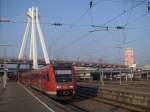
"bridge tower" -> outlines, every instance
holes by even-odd
[[[29,59],[32,60],[33,60],[33,69],[38,69],[38,63],[37,50],[37,46],[36,42],[37,38],[37,32],[38,32],[41,45],[44,56],[44,57],[46,64],[49,64],[50,62],[46,46],[45,44],[43,32],[42,32],[39,20],[39,16],[38,9],[37,7],[31,7],[33,8],[29,8],[28,13],[27,11],[28,20],[25,30],[23,37],[23,38],[19,54],[18,59],[22,59],[24,58],[23,56],[25,48],[27,41],[27,40],[29,33],[30,25],[31,27],[30,43],[30,48]]]

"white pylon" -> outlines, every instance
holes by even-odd
[[[23,58],[23,54],[25,47],[27,39],[29,29],[30,23],[30,19],[28,19],[28,20],[25,31],[23,38],[22,44],[20,50],[18,58],[20,59]]]
[[[33,59],[33,69],[38,69],[37,51],[37,47],[36,43],[37,39],[36,32],[36,28],[37,26],[37,31],[38,31],[41,44],[41,46],[43,51],[44,57],[46,64],[49,64],[50,63],[48,54],[44,39],[44,36],[42,32],[39,20],[38,8],[34,7],[32,7],[32,9],[31,7],[27,13],[28,17],[29,17],[28,20],[27,24],[23,38],[22,44],[20,50],[18,58],[21,59],[23,59],[23,55],[26,43],[29,30],[30,23],[31,21],[31,31],[30,46],[30,50],[29,59]]]
[[[37,29],[38,31],[41,44],[42,49],[44,54],[44,58],[47,65],[48,64],[50,63],[47,50],[46,45],[44,40],[44,36],[42,32],[41,27],[40,25],[38,16],[39,16],[38,12],[38,8],[36,8],[36,18],[37,16],[36,21],[37,25],[36,23],[37,27]]]
[[[31,41],[33,42],[32,44],[33,46],[32,47],[33,51],[32,49],[33,53],[33,68],[36,69],[38,68],[37,56],[37,52],[36,39],[36,28],[35,30],[36,26],[35,28],[36,23],[35,18],[36,20],[36,13],[35,15],[36,12],[35,7],[32,7],[32,22],[31,35],[33,40]]]

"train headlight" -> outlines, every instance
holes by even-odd
[[[57,87],[57,89],[61,89],[61,86],[57,85],[56,89]]]
[[[73,88],[72,84],[71,86],[70,84],[69,88]]]

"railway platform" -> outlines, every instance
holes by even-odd
[[[37,97],[29,91],[27,91],[29,90],[23,87],[23,86],[16,82],[9,82],[6,89],[3,89],[2,86],[1,82],[0,84],[0,112],[55,112],[55,109],[53,109],[49,106],[47,105]],[[56,109],[56,110],[61,112],[61,111]],[[58,107],[53,107],[56,108]]]

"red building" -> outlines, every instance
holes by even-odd
[[[124,59],[125,63],[125,65],[130,66],[131,67],[134,63],[134,59],[133,48],[126,48],[125,50],[124,57],[125,61]]]

